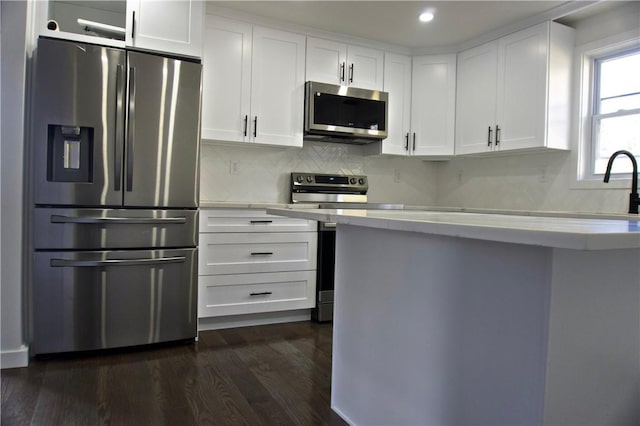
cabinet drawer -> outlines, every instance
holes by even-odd
[[[212,275],[242,273],[273,272],[316,269],[317,237],[317,232],[301,232],[297,233],[217,233],[201,234],[200,244],[199,275]]]
[[[311,308],[315,305],[315,271],[299,271],[293,272],[200,276],[199,278],[199,318],[219,316]]]
[[[317,230],[317,222],[308,220],[271,215],[267,214],[265,209],[202,209],[200,212],[200,222],[199,233],[227,232],[231,233],[246,232],[305,232]]]

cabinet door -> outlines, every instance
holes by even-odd
[[[502,150],[540,147],[544,146],[545,136],[544,131],[545,127],[547,82],[548,33],[549,23],[544,23],[499,39],[498,47],[498,68],[497,113],[496,124],[499,128],[499,143],[496,139],[496,148]]]
[[[251,74],[252,25],[236,22],[213,16],[208,16],[206,22],[204,47],[203,52],[203,91],[202,114],[202,139],[244,142],[249,142],[250,92]]]
[[[294,271],[290,272],[239,274],[199,276],[198,313],[198,318],[269,312],[312,308],[315,304],[315,285],[316,275],[315,271]]]
[[[379,50],[356,46],[349,45],[347,49],[347,68],[346,72],[348,85],[373,90],[382,90],[383,84],[384,52]]]
[[[315,270],[317,262],[317,231],[305,233],[301,232],[287,233],[205,233],[200,235],[199,275],[213,275],[243,273],[276,272],[299,270]]]
[[[456,130],[455,141],[455,154],[481,153],[492,150],[495,133],[496,92],[497,50],[497,40],[462,52],[458,55],[457,68]],[[489,128],[491,128],[491,139],[489,144]]]
[[[453,155],[454,149],[456,74],[456,55],[432,55],[432,56],[413,57],[412,104],[412,118],[411,151],[412,155],[425,156]]]
[[[254,26],[253,39],[252,79],[250,129],[254,143],[284,146],[302,146],[305,69],[305,37],[301,35]]]
[[[408,137],[410,131],[411,115],[411,58],[407,56],[394,54],[386,52],[384,62],[384,91],[389,92],[388,111],[388,137],[381,142],[380,154],[406,155],[408,152]]]
[[[329,84],[345,84],[346,71],[346,63],[347,49],[346,44],[333,41],[308,37],[307,39],[306,62],[306,80],[321,82]]]
[[[195,57],[201,57],[204,10],[204,3],[199,0],[127,0],[127,30],[125,39],[127,46],[158,51],[168,52]]]

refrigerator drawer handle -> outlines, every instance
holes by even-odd
[[[51,259],[50,267],[91,267],[114,266],[133,266],[158,264],[179,263],[184,263],[186,258],[182,255],[177,257],[156,258],[132,259],[98,260],[79,260],[57,259]]]
[[[51,215],[51,223],[61,223],[84,224],[102,224],[106,223],[119,224],[185,224],[187,221],[186,217],[166,218],[129,218],[107,217],[73,217],[58,215]]]

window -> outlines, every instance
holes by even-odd
[[[619,51],[601,56],[594,57],[592,65],[593,85],[591,113],[591,156],[587,174],[594,178],[604,174],[609,157],[617,150],[627,150],[640,158],[640,48],[633,48]],[[631,173],[632,166],[630,161],[621,160],[614,162],[612,173],[617,174]]]

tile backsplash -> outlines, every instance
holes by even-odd
[[[486,157],[461,157],[443,162],[431,162],[413,158],[368,156],[363,155],[362,146],[314,142],[305,142],[304,147],[287,149],[261,146],[203,143],[201,154],[201,183],[200,197],[202,201],[289,203],[290,199],[289,189],[291,172],[363,174],[369,177],[369,202],[450,207],[544,211],[572,211],[614,213],[626,213],[629,190],[609,188],[600,190],[571,188],[573,166],[568,152],[531,153],[508,156]]]
[[[304,172],[358,174],[367,175],[369,179],[369,201],[376,202],[401,203],[423,205],[435,205],[436,183],[436,163],[427,163],[419,159],[396,157],[369,157],[363,155],[362,147],[354,145],[314,142],[305,141],[303,149],[295,148],[288,149],[258,146],[203,143],[201,150],[201,178],[200,200],[205,201],[241,201],[289,203],[290,199],[289,189],[291,172]]]

